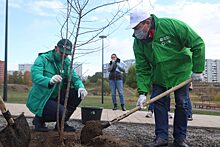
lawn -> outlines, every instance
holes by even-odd
[[[101,96],[88,96],[81,102],[80,107],[84,106],[88,106],[101,107],[105,109],[112,109],[113,105],[112,106],[111,96],[104,96],[103,102],[105,102],[102,105],[102,101]],[[8,93],[8,98],[7,102],[12,103],[18,103],[22,104],[26,103],[28,94],[27,92],[18,92],[13,90],[9,90]],[[216,110],[212,111],[204,109],[194,109],[193,112],[195,114],[201,114],[212,115],[216,115],[220,116],[220,110]],[[135,107],[137,99],[136,97],[128,97],[127,95],[126,100],[126,109],[129,110]],[[171,102],[172,104],[171,108],[171,112],[175,111],[174,110],[173,108],[174,106],[174,101],[172,98]],[[2,89],[0,89],[0,95],[2,96],[3,94]],[[118,107],[120,110],[120,103]],[[149,100],[149,95],[147,99]],[[119,98],[118,101],[119,103]],[[147,110],[142,110],[145,111]]]
[[[8,91],[7,96],[7,102],[12,103],[17,103],[21,104],[26,103],[28,94],[29,93],[23,92],[10,91],[12,90]],[[3,96],[3,93],[1,89],[0,91],[0,95]]]
[[[111,101],[111,96],[104,96],[103,103],[102,105],[102,100],[101,96],[87,96],[83,102],[82,100],[82,104],[81,102],[80,106],[92,106],[101,107],[107,109],[109,109],[113,108],[112,99]],[[125,97],[127,98],[126,103],[126,109],[131,109],[135,107],[136,105],[136,98],[134,97]],[[120,107],[119,98],[118,101],[118,108],[121,109]]]

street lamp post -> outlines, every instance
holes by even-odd
[[[102,97],[101,101],[103,105],[104,102],[104,78],[103,80],[104,72],[104,38],[107,38],[107,36],[103,35],[98,37],[102,39],[102,96],[101,99]]]
[[[5,26],[5,54],[4,69],[4,81],[3,96],[3,100],[6,101],[7,101],[7,46],[8,32],[8,0],[6,0],[6,11]]]

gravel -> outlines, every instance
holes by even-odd
[[[154,132],[154,125],[148,124],[143,124],[125,123],[121,123],[119,122],[103,130],[103,134],[105,135],[109,135],[126,140],[132,141],[138,143],[142,145],[149,144],[154,138],[155,137]],[[204,147],[220,147],[220,128],[190,127],[188,127],[188,129],[187,142],[189,146]],[[76,128],[77,130],[81,130],[84,125],[78,120],[70,120],[68,123]],[[170,126],[169,131],[169,146],[172,146],[173,139],[172,134],[172,126]],[[0,118],[0,128],[3,128],[6,124],[5,120],[1,117]],[[55,124],[56,123],[47,123],[47,125],[49,129],[53,129]],[[27,118],[30,127],[33,128],[32,122],[32,118]]]

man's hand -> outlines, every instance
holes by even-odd
[[[83,101],[84,98],[88,93],[85,88],[79,88],[78,91],[78,98],[82,97],[81,98]]]
[[[146,96],[144,95],[139,95],[138,101],[137,102],[137,106],[141,107],[142,109],[143,107],[143,105],[146,101]]]
[[[53,85],[57,83],[60,83],[62,81],[62,77],[59,75],[55,75],[51,78],[50,83],[52,85]]]
[[[203,79],[203,74],[201,73],[193,73],[192,76],[192,80],[195,81],[202,81]]]

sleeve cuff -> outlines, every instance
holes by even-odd
[[[145,92],[139,92],[139,95],[145,95],[146,97],[147,93]]]
[[[51,85],[49,81],[48,86],[48,88],[51,89],[54,85],[52,83]]]

